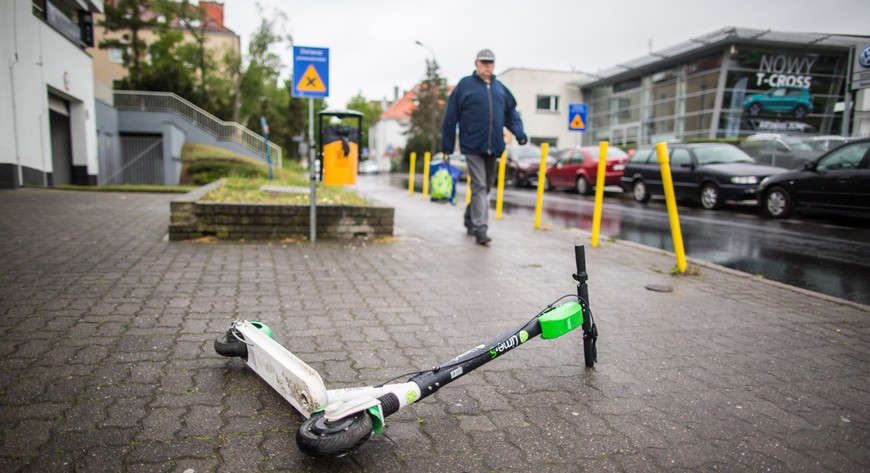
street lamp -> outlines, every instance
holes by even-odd
[[[431,142],[431,154],[434,156],[436,148],[436,142],[438,134],[437,125],[437,113],[438,99],[437,90],[438,83],[433,84],[437,89],[433,90],[428,91],[433,94],[432,107],[431,112],[432,130],[433,132]],[[437,58],[434,50],[420,41],[415,39],[415,44],[428,50],[432,56],[432,64],[433,70],[437,65]]]

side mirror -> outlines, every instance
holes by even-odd
[[[805,170],[814,171],[815,169],[815,163],[811,161],[809,161],[804,163],[803,168]]]

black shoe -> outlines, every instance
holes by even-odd
[[[476,235],[476,243],[480,245],[486,245],[490,243],[491,242],[491,238],[486,235],[487,234],[481,233]]]
[[[472,229],[468,228],[467,229],[467,235],[470,236],[476,236],[475,232]]]

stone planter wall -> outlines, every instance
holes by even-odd
[[[221,180],[187,194],[172,201],[169,240],[183,240],[212,236],[222,239],[270,240],[288,238],[308,238],[310,234],[310,206],[266,203],[228,203],[198,202],[205,194],[222,184]],[[387,207],[369,207],[334,205],[321,205],[316,208],[317,239],[350,239],[359,237],[374,238],[393,236],[394,209]]]

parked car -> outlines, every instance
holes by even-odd
[[[558,188],[572,188],[582,195],[587,195],[591,193],[597,180],[600,152],[600,146],[587,146],[570,148],[560,153],[555,164],[549,167],[546,172],[546,180],[545,185],[547,190]],[[609,147],[607,153],[607,159],[605,177],[605,184],[619,184],[626,164],[628,160],[628,153],[616,147]]]
[[[794,117],[800,120],[813,110],[812,98],[809,89],[801,87],[775,87],[762,94],[757,94],[751,95],[745,99],[743,104],[744,110],[748,111],[750,116],[757,117],[767,112],[784,113],[792,113]]]
[[[796,211],[806,213],[825,213],[870,218],[870,139],[860,139],[842,145],[826,153],[813,162],[809,163],[802,169],[772,176],[763,180],[759,188],[760,204],[763,215],[774,218],[788,218]]]
[[[375,174],[379,172],[379,168],[378,164],[375,160],[369,159],[370,160],[361,161],[358,166],[358,170],[360,174]]]
[[[531,144],[519,146],[507,146],[506,151],[505,186],[527,187],[537,185],[538,171],[540,165],[542,149],[536,145]],[[551,156],[547,156],[547,164],[554,164],[556,159]]]
[[[811,146],[820,151],[828,151],[849,141],[847,137],[836,135],[818,135],[806,137],[806,140]]]
[[[705,209],[719,209],[725,201],[738,201],[755,199],[758,185],[764,178],[787,171],[786,169],[758,164],[748,155],[733,145],[721,143],[697,143],[693,144],[668,144],[670,167],[676,197],[698,200]],[[621,182],[623,189],[631,192],[637,202],[647,202],[652,195],[664,195],[664,190],[656,150],[652,145],[638,148],[627,164]]]
[[[792,135],[780,133],[759,133],[746,138],[741,145],[741,149],[754,158],[757,162],[790,169],[801,169],[805,163],[816,160],[824,151],[822,143],[811,142],[809,137],[798,135]]]

